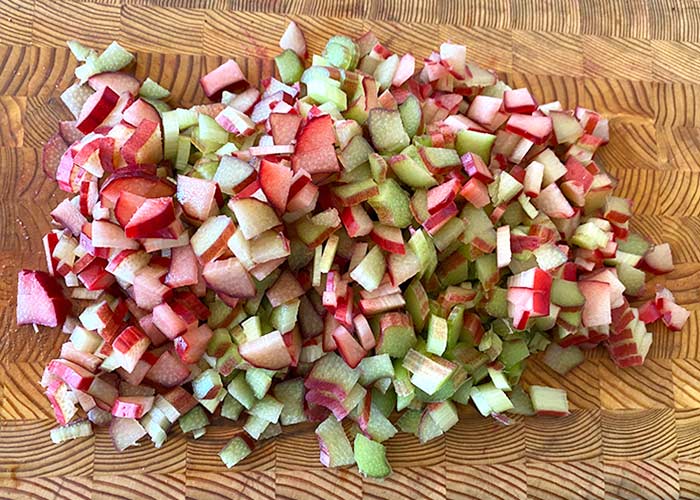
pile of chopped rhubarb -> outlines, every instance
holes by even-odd
[[[643,364],[653,338],[646,325],[659,319],[672,330],[680,330],[689,316],[666,288],[638,308],[629,304],[644,294],[648,273],[663,274],[674,269],[669,244],[653,244],[630,230],[631,201],[612,195],[616,182],[594,155],[608,140],[608,119],[587,108],[564,109],[559,102],[540,103],[527,88],[512,89],[493,72],[468,61],[466,46],[445,42],[418,67],[413,54],[394,54],[369,32],[357,39],[335,35],[309,64],[304,36],[293,21],[280,41],[281,52],[275,59],[277,76],[254,85],[231,59],[199,80],[211,103],[176,109],[168,91],[152,80],[132,77],[133,56],[114,42],[102,54],[73,41],[68,45],[79,62],[75,82],[61,97],[76,120],[62,122],[43,150],[43,170],[69,195],[50,212],[56,227],[43,238],[47,270],[19,272],[17,323],[61,327],[68,337],[56,359],[48,363],[41,382],[60,426],[50,432],[55,443],[92,434],[94,426],[108,426],[116,449],[123,450],[147,437],[160,448],[175,424],[195,439],[204,435],[210,422],[228,418],[243,427],[219,454],[229,468],[250,454],[258,441],[280,434],[283,426],[316,421],[321,463],[330,467],[356,465],[364,475],[382,478],[390,473],[383,443],[400,431],[415,434],[422,443],[442,435],[459,421],[458,406],[473,403],[480,413],[508,424],[508,415],[567,415],[567,394],[559,388],[518,385],[528,358],[538,352],[548,366],[563,375],[584,361],[583,351],[603,345],[620,368]]]

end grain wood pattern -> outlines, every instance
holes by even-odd
[[[107,0],[0,0],[0,263],[3,274],[0,293],[0,499],[216,499],[472,499],[700,499],[700,163],[700,3],[696,0],[460,0],[436,2],[421,0]],[[50,443],[51,413],[38,384],[43,364],[54,356],[65,337],[57,332],[17,328],[14,321],[16,273],[22,267],[44,267],[41,237],[50,227],[48,212],[63,196],[38,168],[41,146],[68,114],[58,99],[76,65],[63,41],[72,38],[103,47],[114,38],[137,54],[137,77],[150,77],[172,89],[174,101],[187,106],[204,100],[197,78],[228,57],[236,57],[253,82],[272,73],[278,38],[291,17],[305,30],[311,51],[319,52],[330,35],[340,32],[356,35],[370,28],[393,49],[424,57],[444,39],[467,44],[470,58],[499,71],[512,86],[529,86],[541,101],[559,99],[567,108],[579,104],[604,112],[611,120],[611,142],[600,155],[605,165],[621,182],[617,193],[634,199],[636,229],[654,240],[671,242],[678,268],[664,280],[692,315],[682,334],[658,330],[646,366],[621,372],[599,351],[564,380],[539,362],[533,362],[524,380],[567,388],[573,410],[569,418],[518,418],[513,426],[501,427],[467,409],[461,422],[445,436],[421,447],[412,436],[399,435],[387,443],[395,474],[381,482],[363,479],[355,469],[329,471],[321,466],[311,426],[303,426],[263,445],[234,470],[226,470],[216,454],[233,432],[231,426],[215,425],[198,442],[175,431],[161,451],[146,445],[116,453],[106,432],[57,447]]]

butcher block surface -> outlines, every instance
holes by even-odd
[[[0,499],[219,499],[473,499],[700,499],[700,160],[700,3],[696,0],[456,0],[452,1],[402,0],[376,2],[368,0],[108,0],[102,1],[0,0],[0,305]],[[217,453],[237,429],[218,421],[199,441],[175,431],[160,451],[147,444],[117,453],[106,431],[98,428],[95,437],[54,446],[47,431],[56,424],[38,383],[44,364],[55,356],[66,337],[59,332],[15,326],[16,272],[22,267],[45,268],[41,236],[51,228],[48,213],[64,196],[38,166],[43,143],[69,115],[58,96],[72,82],[75,63],[63,41],[74,38],[102,49],[114,38],[137,55],[136,76],[149,77],[172,89],[173,102],[188,106],[205,100],[197,79],[229,57],[236,58],[252,82],[272,73],[278,40],[290,18],[303,28],[311,52],[320,53],[328,37],[339,32],[357,36],[370,28],[394,50],[425,57],[444,40],[467,44],[470,59],[499,71],[512,87],[528,86],[541,103],[557,99],[567,108],[580,104],[608,115],[612,142],[599,154],[606,168],[621,181],[616,194],[634,199],[634,228],[653,240],[671,243],[677,269],[663,280],[692,315],[683,332],[673,333],[654,326],[654,343],[644,367],[619,371],[602,350],[589,353],[589,360],[562,379],[538,361],[531,362],[524,381],[566,388],[573,413],[565,418],[516,418],[514,424],[504,427],[465,408],[462,420],[445,436],[421,446],[415,438],[401,433],[387,443],[394,474],[381,482],[363,479],[356,469],[323,469],[311,425],[290,429],[280,438],[264,442],[246,461],[227,471]]]

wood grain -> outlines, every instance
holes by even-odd
[[[421,0],[63,0],[0,0],[0,263],[5,279],[0,281],[0,498],[5,499],[307,499],[633,499],[700,499],[700,161],[700,7],[696,0],[446,0],[438,3]],[[617,370],[602,351],[587,352],[588,361],[563,379],[534,358],[524,381],[562,387],[568,390],[573,414],[565,418],[516,418],[511,426],[502,426],[465,408],[461,422],[447,435],[421,446],[413,436],[400,434],[388,441],[387,454],[396,472],[383,482],[363,479],[355,469],[325,470],[319,462],[313,425],[296,426],[277,439],[262,442],[251,456],[229,472],[219,460],[218,451],[240,428],[217,420],[198,441],[175,431],[162,450],[145,445],[117,454],[102,429],[95,437],[54,447],[50,442],[51,412],[37,383],[45,362],[55,356],[65,336],[49,329],[38,333],[14,325],[15,272],[22,267],[42,267],[41,235],[51,227],[47,212],[63,198],[39,168],[41,148],[60,120],[71,119],[59,98],[76,65],[63,41],[74,38],[102,48],[115,38],[137,54],[136,77],[150,77],[172,90],[172,101],[188,106],[205,100],[197,79],[229,57],[235,57],[252,82],[273,74],[278,39],[291,17],[305,30],[310,50],[320,52],[329,36],[338,32],[357,35],[370,28],[392,49],[425,58],[444,39],[467,44],[470,59],[500,72],[513,87],[528,86],[540,102],[559,100],[568,108],[578,104],[599,110],[610,119],[612,141],[600,154],[601,162],[621,182],[616,193],[634,200],[634,229],[656,241],[670,242],[678,268],[659,282],[665,282],[693,315],[682,333],[667,332],[656,325],[648,363],[641,369]]]

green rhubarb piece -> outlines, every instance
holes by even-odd
[[[172,110],[171,106],[167,103],[161,100],[155,99],[150,99],[144,98],[145,101],[150,104],[155,108],[158,113],[162,115],[164,113]]]
[[[520,386],[516,385],[510,393],[509,397],[514,407],[508,411],[511,413],[527,416],[531,416],[535,415],[530,398],[526,391]]]
[[[503,342],[502,350],[499,358],[506,368],[507,369],[519,363],[528,357],[530,353],[529,351],[527,342],[523,339],[510,339]]]
[[[342,149],[346,147],[354,137],[361,136],[363,135],[362,127],[354,120],[349,119],[345,120],[341,120],[335,123],[335,131],[337,143]]]
[[[332,352],[327,354],[315,363],[307,379],[322,381],[329,384],[333,384],[346,395],[350,393],[359,379],[359,370],[350,368],[341,357]]]
[[[569,371],[582,363],[586,359],[581,349],[576,346],[570,346],[565,348],[555,343],[551,343],[546,350],[542,361],[553,370],[559,374],[564,375]]]
[[[477,258],[475,262],[475,268],[477,277],[484,288],[491,288],[494,281],[494,277],[498,279],[498,272],[496,254],[486,254]]]
[[[413,218],[410,208],[410,199],[408,193],[406,193],[394,179],[387,179],[378,185],[379,193],[372,197],[368,201],[369,205],[373,208],[378,218],[380,223],[396,227],[403,228],[407,227],[413,222]]]
[[[177,420],[183,433],[191,432],[209,425],[209,419],[206,413],[202,407],[198,405]]]
[[[410,381],[410,374],[407,369],[403,367],[401,360],[395,360],[394,367],[395,374],[393,382],[394,390],[397,397],[396,407],[397,411],[401,411],[407,407],[415,397],[415,389],[413,385]]]
[[[294,51],[290,49],[286,49],[274,58],[277,69],[280,76],[280,80],[286,84],[291,84],[299,81],[304,71],[304,67],[302,62]]]
[[[223,376],[228,376],[232,374],[235,369],[241,368],[245,365],[245,361],[240,354],[238,346],[232,343],[223,354],[216,359],[215,369]]]
[[[155,448],[161,448],[167,438],[167,433],[159,423],[160,422],[153,416],[157,413],[163,414],[158,409],[153,409],[139,421],[151,438]],[[171,423],[163,416],[160,421],[167,422],[167,427]]]
[[[501,413],[512,409],[513,405],[504,391],[496,387],[492,382],[473,387],[471,393],[472,400],[481,414],[488,417],[492,412]]]
[[[372,389],[384,394],[391,388],[392,382],[391,377],[383,377],[378,380],[374,383],[374,388]]]
[[[195,112],[197,111],[193,109],[178,108],[174,110],[177,114],[179,127],[181,131],[198,124],[199,113]]]
[[[322,105],[327,103],[331,103],[340,111],[345,111],[347,108],[347,96],[341,89],[336,86],[337,82],[329,78],[319,78],[309,81],[307,84],[307,95],[317,103]]]
[[[582,248],[592,250],[606,247],[609,240],[609,235],[592,222],[587,222],[577,227],[571,239],[572,243]]]
[[[409,137],[412,138],[417,134],[420,129],[422,118],[422,110],[420,102],[412,93],[399,107],[399,111],[404,129]]]
[[[139,91],[139,95],[147,99],[161,100],[166,99],[170,96],[170,91],[160,85],[149,77],[141,85]]]
[[[79,42],[75,40],[71,40],[66,42],[72,54],[78,62],[84,62],[92,52],[94,54],[94,50],[84,46]]]
[[[80,116],[82,108],[89,97],[96,92],[87,85],[76,83],[66,89],[60,96],[61,100],[73,115],[77,118]]]
[[[253,415],[249,415],[243,427],[243,430],[250,435],[253,439],[258,440],[262,434],[267,428],[271,423],[267,420]]]
[[[209,341],[206,351],[209,356],[219,356],[227,350],[232,344],[230,333],[224,328],[218,328],[213,331],[212,336]]]
[[[464,221],[461,218],[455,217],[451,219],[433,235],[433,242],[437,250],[440,252],[444,251],[450,247],[453,243],[457,242],[458,238],[462,235],[466,226]]]
[[[552,340],[546,337],[543,333],[539,332],[535,332],[531,339],[530,339],[528,343],[528,347],[531,353],[540,352],[545,350]]]
[[[455,346],[459,340],[462,332],[465,308],[464,304],[455,305],[450,312],[447,319],[447,343],[446,348],[451,348]]]
[[[328,238],[323,248],[322,255],[318,266],[321,273],[328,273],[330,270],[335,259],[340,241],[340,237],[338,233],[334,233]]]
[[[250,387],[256,399],[262,399],[270,388],[272,382],[272,378],[275,372],[267,369],[251,367],[245,373],[245,380]]]
[[[375,79],[379,85],[380,91],[390,88],[394,76],[398,68],[400,60],[399,56],[397,54],[393,54],[386,59],[380,62],[373,73]]]
[[[345,413],[350,414],[358,415],[361,408],[361,404],[367,395],[367,390],[358,383],[357,383],[340,403],[340,405]],[[337,400],[338,398],[336,394],[328,391],[318,391],[323,395],[329,398]]]
[[[393,156],[389,159],[389,166],[401,182],[413,188],[428,188],[437,185],[437,181],[435,179],[425,166],[422,160],[418,154],[415,146],[411,145],[404,149],[400,154]]]
[[[177,148],[175,158],[175,168],[177,172],[184,172],[189,170],[189,162],[191,154],[192,142],[190,138],[182,135],[178,137],[177,144]]]
[[[374,440],[381,442],[388,440],[396,434],[397,430],[389,420],[376,405],[372,401],[370,408],[370,415],[365,432],[367,434]]]
[[[59,444],[71,440],[87,437],[93,435],[92,425],[90,421],[86,419],[84,419],[51,429],[50,434],[50,438],[54,444]]]
[[[436,170],[440,173],[461,166],[460,158],[456,151],[448,148],[428,147],[419,147],[419,153],[424,162],[434,170]]]
[[[466,227],[461,241],[466,244],[473,245],[478,240],[493,248],[496,248],[496,232],[491,221],[486,213],[483,209],[479,209],[468,203],[467,203],[459,216],[466,222]]]
[[[359,383],[364,386],[367,386],[382,378],[388,377],[390,378],[394,376],[394,369],[389,355],[385,353],[367,357],[361,360],[361,361],[357,368],[360,372]]]
[[[386,448],[380,443],[369,439],[359,432],[355,437],[354,444],[354,459],[358,466],[359,471],[366,477],[379,478],[387,477],[392,471],[390,466],[386,458]]]
[[[222,387],[219,391],[214,397],[206,399],[198,399],[197,401],[205,408],[211,413],[213,414],[220,404],[224,399],[226,395],[226,389]]]
[[[503,98],[505,92],[513,89],[503,81],[499,80],[492,85],[487,86],[482,89],[482,95],[485,95],[491,97]]]
[[[428,134],[424,134],[422,135],[417,135],[413,137],[412,141],[412,145],[419,147],[433,147],[432,137]]]
[[[507,291],[502,288],[498,287],[491,290],[491,296],[485,307],[487,313],[491,316],[497,318],[508,318]]]
[[[630,253],[635,255],[642,256],[651,248],[651,243],[640,235],[634,232],[630,232],[627,238],[623,240],[621,239],[615,241],[618,243],[618,250],[626,253]]]
[[[455,146],[457,153],[461,156],[469,152],[479,155],[486,165],[490,164],[491,150],[495,140],[496,136],[492,134],[468,130],[458,130],[456,137]]]
[[[225,465],[229,469],[244,459],[252,453],[252,450],[244,439],[240,436],[236,436],[228,442],[219,454],[220,457]]]
[[[453,373],[456,368],[455,364],[445,359],[435,356],[427,356],[411,348],[404,358],[403,365],[408,371],[412,373],[411,379],[411,383],[425,392],[429,395],[434,394],[449,378]]]
[[[218,158],[208,155],[204,156],[195,162],[194,167],[194,171],[190,175],[203,179],[212,180],[213,177],[218,167],[219,163]]]
[[[383,379],[380,379],[388,381],[388,386],[383,393],[378,387],[374,387],[371,392],[372,402],[383,415],[388,418],[392,413],[397,403],[397,397],[392,385],[393,383],[393,378],[387,377]]]
[[[354,70],[359,60],[359,50],[357,44],[349,37],[342,35],[336,35],[329,39],[323,52],[322,57],[327,63],[333,66],[347,70]]]
[[[85,329],[81,326],[76,326],[70,336],[70,340],[73,344],[74,347],[80,351],[94,353],[102,343],[102,339],[96,332]]]
[[[317,78],[335,78],[339,80],[338,84],[339,88],[345,77],[345,73],[344,70],[337,71],[332,68],[329,68],[327,62],[319,65],[315,64],[305,69],[301,77],[300,81],[305,84]],[[314,62],[318,56],[314,54]]]
[[[510,391],[511,387],[503,370],[499,369],[489,366],[487,368],[489,376],[493,384],[499,389],[506,391]]]
[[[264,397],[255,403],[249,411],[249,414],[265,420],[271,423],[278,423],[282,411],[284,407],[284,404],[273,397],[269,395],[265,395]]]
[[[567,394],[565,390],[545,386],[531,385],[529,388],[529,393],[534,411],[538,414],[551,415],[565,415],[569,413]]]
[[[98,56],[94,52],[88,53],[88,55],[84,63],[76,68],[74,72],[75,76],[78,78],[81,85],[87,82],[90,77],[101,72],[98,63]]]
[[[241,325],[242,326],[246,341],[251,341],[256,339],[262,336],[262,329],[261,320],[259,316],[251,316],[251,317],[242,322]]]
[[[465,406],[469,404],[471,390],[473,386],[473,382],[471,379],[467,379],[454,393],[451,399],[455,402]]]
[[[401,431],[407,433],[417,435],[421,419],[422,413],[420,410],[407,409],[401,416],[396,423]]]
[[[513,228],[523,223],[526,214],[522,207],[520,203],[513,202],[508,205],[501,219],[504,226],[506,224]]]
[[[378,355],[386,354],[394,358],[402,358],[416,342],[416,337],[413,328],[410,324],[399,323],[386,326],[383,328],[379,337],[375,351]],[[389,313],[392,314],[402,314],[400,313]]]
[[[261,434],[258,439],[261,440],[269,439],[278,436],[282,433],[282,427],[278,422],[273,424],[269,424],[266,428]]]
[[[481,382],[488,377],[488,370],[486,365],[482,365],[475,369],[471,375],[474,385]],[[487,363],[489,360],[487,356]]]
[[[216,181],[223,193],[230,195],[234,195],[234,189],[247,179],[254,173],[254,169],[246,162],[235,157],[226,155],[222,156],[212,180]]]
[[[397,153],[405,148],[409,145],[410,140],[403,127],[399,111],[380,108],[375,108],[370,110],[367,123],[373,144],[378,151],[383,154],[393,154]]]
[[[466,382],[468,374],[466,370],[458,364],[457,367],[452,374],[439,389],[432,394],[428,394],[419,388],[415,388],[415,395],[416,399],[426,403],[432,403],[441,402],[452,398],[458,389]]]
[[[176,159],[178,151],[179,133],[179,129],[177,116],[174,111],[167,111],[161,115],[163,131],[163,136],[164,158],[167,159],[172,160]]]
[[[495,206],[507,203],[522,191],[523,185],[506,171],[502,171],[498,177],[498,190],[496,199],[493,201]]]
[[[576,282],[574,281],[569,281],[559,278],[552,279],[552,285],[550,294],[552,303],[564,307],[582,307],[586,299],[580,291]]]
[[[300,304],[300,300],[298,298],[287,303],[279,305],[272,310],[270,316],[270,323],[273,328],[281,332],[288,332],[293,329],[297,322],[298,312]]]
[[[430,276],[434,273],[437,266],[437,253],[431,239],[423,229],[416,230],[408,241],[408,246],[418,258],[421,265],[421,271],[418,277]]]
[[[314,250],[311,249],[298,238],[292,238],[290,242],[290,255],[288,258],[288,264],[291,270],[295,272],[306,266],[314,258]],[[303,308],[303,303],[301,307]]]
[[[511,387],[519,383],[523,373],[524,373],[526,366],[526,362],[522,360],[522,362],[510,367],[506,370],[506,374],[508,379],[508,381]]]
[[[224,399],[221,410],[221,416],[230,420],[235,421],[239,419],[242,412],[245,408],[245,407],[229,394],[227,394]]]
[[[420,443],[423,444],[444,434],[442,430],[435,422],[428,411],[424,410],[422,413],[417,433],[418,438]]]
[[[431,404],[428,408],[427,411],[431,418],[440,429],[444,432],[446,432],[456,424],[459,420],[457,409],[451,401],[443,401],[443,402]]]
[[[643,290],[645,286],[645,272],[626,263],[622,262],[617,265],[617,277],[622,282],[625,287],[625,293],[634,296],[639,295]]]
[[[455,251],[442,261],[437,271],[437,276],[443,286],[457,285],[467,280],[471,277],[470,253],[468,247],[458,242]]]
[[[354,205],[362,202],[378,194],[379,192],[379,188],[373,179],[369,178],[358,182],[334,186],[330,189],[335,195],[347,205]]]
[[[296,229],[300,240],[308,246],[314,247],[321,243],[331,234],[340,227],[341,222],[336,209],[329,209],[310,217],[305,217],[299,220],[296,224]]]
[[[173,423],[179,418],[181,414],[178,409],[173,406],[164,396],[158,395],[155,399],[153,407],[149,413],[152,413],[159,417],[162,415],[168,422]],[[157,415],[157,409],[161,415]]]
[[[421,332],[425,326],[429,313],[429,306],[428,295],[419,279],[414,278],[404,292],[404,296],[406,303],[406,310],[410,315],[416,331]]]
[[[369,162],[366,162],[349,171],[345,169],[341,170],[340,176],[338,178],[338,182],[349,183],[363,181],[368,179],[372,179],[372,174]]]
[[[304,411],[304,386],[303,379],[299,378],[281,382],[275,385],[273,389],[273,393],[276,399],[282,403],[283,405],[279,420],[282,425],[291,425],[307,421]]]
[[[328,467],[336,467],[352,465],[355,461],[351,445],[340,422],[331,414],[316,428],[315,432],[318,438],[321,449],[321,462]]]
[[[193,380],[192,383],[193,394],[196,399],[205,399],[207,395],[212,393],[216,394],[222,386],[221,376],[215,369],[209,369],[204,371]]]
[[[558,320],[572,326],[571,330],[576,330],[581,324],[582,316],[581,311],[561,311],[558,316]]]
[[[502,352],[503,341],[500,336],[496,334],[492,328],[484,334],[478,347],[479,351],[480,351],[487,355],[490,361],[495,360]]]
[[[448,325],[446,319],[431,313],[428,323],[427,350],[430,353],[440,356],[444,353],[447,346],[448,332]]]
[[[350,274],[351,278],[366,290],[371,292],[378,287],[384,275],[386,267],[386,261],[381,249],[379,246],[374,246],[365,256]]]
[[[123,48],[114,40],[98,57],[96,63],[99,72],[115,72],[129,65],[134,60],[134,56]]]
[[[201,114],[198,117],[198,125],[192,129],[191,139],[194,146],[203,154],[212,153],[228,142],[228,133],[212,118],[207,115]]]
[[[343,149],[339,152],[338,157],[345,170],[352,171],[369,160],[369,156],[375,152],[364,137],[358,135],[352,138]]]
[[[256,400],[255,394],[246,380],[246,372],[240,372],[229,384],[227,387],[229,394],[233,397],[248,410],[253,406]]]

